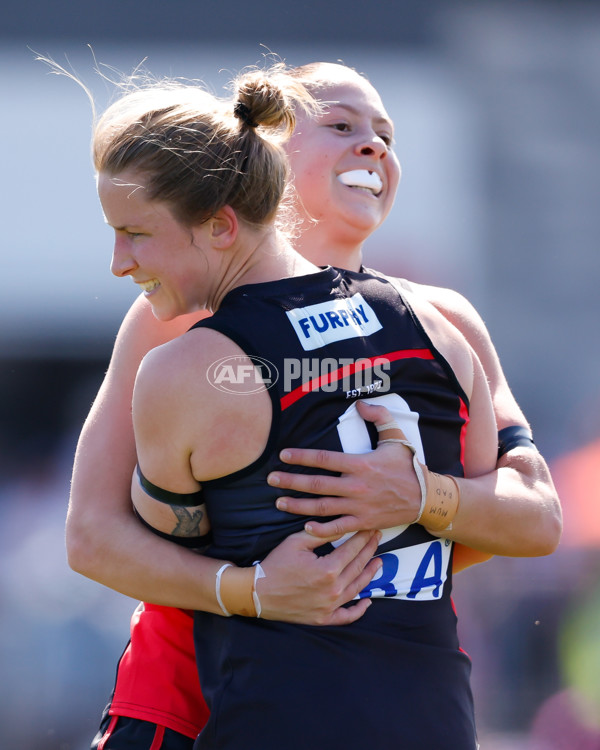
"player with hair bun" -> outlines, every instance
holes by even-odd
[[[97,739],[97,747],[124,748],[120,743],[132,729],[148,731],[149,744],[140,738],[137,747],[185,747],[207,719],[200,692],[190,670],[192,659],[190,616],[169,606],[206,611],[219,640],[224,628],[240,628],[242,633],[304,633],[302,626],[274,625],[274,621],[327,625],[323,638],[336,638],[339,624],[360,629],[369,643],[373,612],[399,605],[409,617],[418,612],[421,601],[376,599],[365,614],[370,596],[349,607],[342,606],[368,585],[380,563],[368,561],[379,541],[374,530],[405,525],[411,535],[423,529],[431,546],[442,532],[415,522],[427,505],[411,449],[395,441],[404,439],[395,432],[374,452],[362,455],[319,452],[319,457],[344,463],[341,477],[321,477],[328,505],[338,503],[336,534],[356,531],[352,524],[372,531],[362,531],[322,558],[312,552],[325,540],[303,533],[290,535],[260,561],[266,577],[255,579],[255,570],[244,569],[250,558],[240,558],[241,570],[222,569],[222,561],[197,555],[152,535],[131,513],[127,491],[136,457],[127,406],[139,360],[152,348],[180,334],[201,316],[196,310],[205,302],[219,311],[224,292],[222,280],[215,286],[212,275],[199,275],[190,283],[196,260],[185,248],[190,222],[204,222],[198,236],[207,241],[207,230],[219,226],[222,232],[211,235],[208,245],[199,242],[209,272],[225,271],[225,287],[247,278],[243,270],[277,267],[323,277],[274,239],[274,228],[265,232],[265,212],[260,220],[231,198],[245,195],[240,176],[245,167],[237,163],[227,198],[233,205],[212,205],[209,217],[185,213],[176,197],[180,180],[174,181],[171,193],[162,187],[147,201],[153,215],[169,222],[179,243],[173,249],[183,248],[176,262],[164,265],[156,245],[156,264],[146,276],[139,276],[136,260],[112,267],[120,275],[131,273],[146,291],[134,305],[119,334],[111,367],[82,434],[75,463],[72,496],[66,533],[71,566],[122,592],[157,604],[144,606],[133,621],[132,639],[120,665],[115,692],[104,730]],[[373,87],[361,76],[343,66],[318,64],[293,72],[291,78],[305,84],[321,105],[318,110],[295,110],[295,130],[287,146],[294,177],[296,206],[305,228],[295,243],[303,256],[319,263],[360,271],[363,240],[384,220],[392,205],[400,171],[391,147],[393,128]],[[453,511],[452,529],[442,529],[449,549],[465,549],[451,539],[490,554],[548,554],[557,543],[560,515],[557,500],[542,457],[517,443],[501,460],[514,465],[495,469],[489,454],[483,461],[477,451],[485,451],[484,439],[463,456],[469,479],[458,477],[460,504]],[[378,277],[341,274],[344,284],[379,284],[401,302],[405,322],[413,317],[425,326],[424,340],[436,341],[431,350],[445,350],[436,340],[439,333],[451,352],[441,358],[450,362],[461,351],[453,368],[458,383],[453,398],[472,401],[474,380],[462,358],[468,350],[455,324],[476,346],[490,378],[498,427],[514,421],[527,426],[511,398],[487,335],[478,335],[483,324],[457,294],[405,284],[402,291]],[[147,166],[133,173],[111,166],[101,171],[100,188],[119,197],[118,207],[154,189],[147,182]],[[240,97],[228,113],[229,131],[256,145],[264,126],[254,104]],[[204,324],[152,354],[144,364],[158,362],[165,371],[186,364],[185,341],[220,336]],[[232,267],[223,248],[213,244],[230,237],[235,222],[255,250],[268,237],[268,266],[256,261],[264,255],[248,255],[242,265]],[[140,467],[150,486],[161,486],[167,492],[195,494],[197,480],[179,475],[171,486],[160,477],[164,469],[140,453]],[[261,620],[224,619],[222,604],[229,613],[237,600],[230,587],[240,577],[243,592],[241,611],[256,615],[255,593],[261,605]],[[119,239],[132,244],[147,242],[145,233],[110,215],[110,204],[104,207]],[[471,735],[467,666],[461,656],[461,731]],[[152,516],[152,502],[167,510],[169,505],[140,490],[134,478],[139,513],[146,522],[161,527]],[[382,407],[358,406],[359,415],[381,427],[392,418]],[[289,476],[276,464],[269,477],[280,489],[305,480],[306,473]],[[302,528],[302,519],[274,509],[273,523],[289,531]],[[141,411],[154,421],[150,431],[166,429],[168,420],[159,418],[155,406]],[[447,599],[451,583],[428,587],[443,598],[428,600],[426,607]],[[286,498],[288,511],[303,512],[313,501]],[[291,451],[291,459],[314,465],[314,455]],[[356,683],[363,691],[372,675],[354,673]],[[452,641],[452,625],[443,617],[439,625]],[[264,408],[248,419],[259,430]],[[219,694],[219,680],[210,685],[212,703]],[[257,441],[245,437],[238,449],[244,451]],[[406,652],[417,659],[420,647],[412,643]],[[218,410],[218,423],[226,424],[224,403]],[[221,604],[216,597],[216,575],[220,572]],[[356,738],[356,727],[350,720],[344,730]],[[426,479],[430,476],[427,461],[418,462]],[[207,657],[209,676],[220,673]],[[281,447],[308,448],[291,440]],[[313,518],[309,525],[314,535],[321,533]],[[362,635],[352,651],[358,661]],[[442,558],[443,571],[450,571],[449,559]],[[253,400],[267,405],[270,394]],[[240,707],[240,721],[252,704]],[[218,403],[213,392],[208,400],[215,409]],[[179,388],[173,406],[186,391]],[[245,164],[256,164],[254,151]],[[231,467],[213,463],[226,473]],[[167,323],[152,319],[150,304],[156,316]]]

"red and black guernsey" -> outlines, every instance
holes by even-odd
[[[144,603],[138,607],[131,618],[131,637],[118,664],[115,686],[108,711],[111,716],[122,716],[166,727],[190,738],[190,744],[208,720],[208,710],[201,691],[195,661],[193,642],[193,613],[189,611]]]
[[[473,750],[476,746],[468,657],[459,649],[451,592],[451,542],[431,536],[420,524],[385,530],[378,551],[384,567],[360,596],[373,598],[372,604],[360,621],[344,627],[312,627],[237,617],[228,618],[204,613],[195,614],[195,638],[200,679],[211,714],[195,745],[198,750],[218,747],[224,750],[304,750],[308,747],[400,747],[404,750]],[[468,417],[468,400],[446,360],[440,355],[397,288],[383,277],[328,268],[313,275],[239,287],[230,292],[215,315],[196,324],[230,336],[253,361],[272,398],[273,420],[267,446],[259,459],[239,472],[202,484],[214,540],[207,554],[245,566],[261,560],[289,534],[302,529],[307,519],[276,510],[275,499],[284,493],[268,486],[265,476],[274,469],[291,470],[277,459],[281,448],[298,447],[365,452],[375,445],[377,437],[356,411],[357,399],[371,399],[388,407],[431,471],[463,476],[464,433]],[[221,368],[209,375],[218,387],[227,387],[227,376],[236,377],[235,367]]]

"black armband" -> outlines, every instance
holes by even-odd
[[[498,433],[498,459],[511,450],[517,447],[523,447],[536,449],[531,430],[527,427],[514,425],[501,429]]]
[[[139,481],[141,486],[146,493],[154,499],[167,504],[185,507],[195,507],[203,504],[203,493],[202,489],[194,493],[178,493],[162,489],[148,480],[142,473],[138,463],[136,468]]]

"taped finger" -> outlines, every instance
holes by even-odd
[[[396,421],[392,420],[383,424],[375,424],[378,434],[378,445],[389,442],[402,442],[406,440],[406,438],[402,430]]]

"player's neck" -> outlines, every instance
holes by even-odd
[[[360,269],[362,262],[362,244],[348,243],[337,241],[332,241],[326,236],[319,236],[307,230],[294,244],[298,252],[308,260],[318,266],[330,265],[339,268],[355,271]]]

